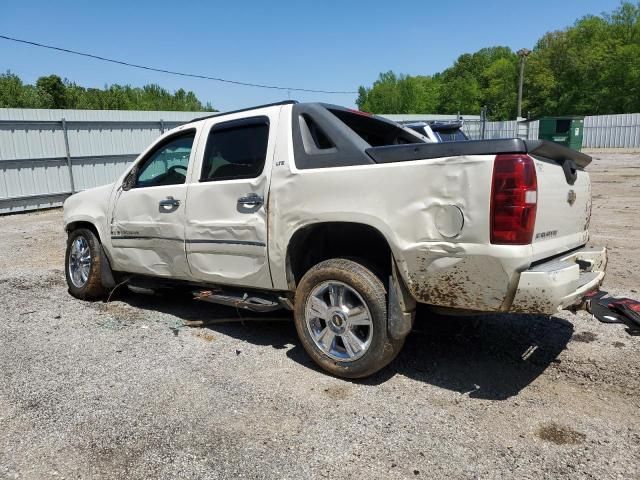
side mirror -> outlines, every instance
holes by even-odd
[[[122,189],[123,191],[127,191],[131,189],[135,186],[136,182],[137,174],[137,167],[134,167],[128,174],[125,178],[122,184]]]

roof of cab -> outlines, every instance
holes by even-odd
[[[331,111],[342,111],[371,118],[384,123],[397,125],[398,124],[394,121],[381,116],[338,105],[321,102],[305,102],[301,103],[295,100],[284,100],[284,101],[254,106],[236,110],[223,112],[219,112],[196,118],[178,127],[181,129],[194,123],[212,118],[223,117],[228,115],[271,107],[287,105],[319,105]]]
[[[283,101],[267,104],[249,107],[241,109],[231,111],[219,112],[209,115],[201,117],[196,118],[187,123],[192,123],[211,118],[232,114],[248,111],[269,107],[276,106],[294,104],[299,103],[295,100],[287,100]]]

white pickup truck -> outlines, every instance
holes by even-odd
[[[552,143],[514,139],[425,144],[423,137],[393,122],[350,109],[319,103],[282,102],[198,119],[167,132],[139,156],[116,183],[74,194],[64,204],[64,226],[69,235],[65,268],[70,294],[82,299],[101,297],[119,282],[152,289],[173,286],[186,286],[200,299],[257,311],[285,308],[293,310],[300,341],[313,360],[335,376],[365,377],[387,365],[398,353],[412,326],[417,301],[451,313],[506,312],[552,313],[578,304],[585,294],[599,288],[605,273],[606,249],[586,246],[591,209],[591,186],[585,168],[591,157]]]

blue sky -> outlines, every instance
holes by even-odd
[[[135,1],[83,2],[31,0],[27,2],[3,1],[0,17],[0,34],[82,51],[140,64],[243,81],[314,89],[355,91],[361,85],[370,85],[381,72],[389,70],[410,74],[432,74],[450,66],[459,55],[489,46],[504,45],[515,49],[533,46],[538,38],[547,31],[564,28],[583,15],[607,12],[619,6],[619,0],[457,1],[439,2],[419,1],[263,1]],[[289,92],[236,86],[139,70],[0,40],[0,71],[10,70],[30,83],[42,75],[54,73],[87,87],[100,87],[113,83],[139,85],[156,83],[170,90],[181,88],[195,91],[199,98],[222,110],[226,110],[286,99]],[[352,106],[356,96],[291,92],[291,98],[303,101],[325,101]]]

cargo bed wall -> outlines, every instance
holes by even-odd
[[[274,169],[270,210],[277,213],[271,217],[270,253],[272,274],[276,288],[287,289],[286,251],[289,240],[297,230],[311,224],[323,222],[354,222],[371,226],[379,230],[389,243],[403,279],[416,299],[433,304],[490,311],[500,309],[513,279],[513,272],[528,267],[531,251],[531,246],[489,246],[489,213],[490,191],[494,155],[450,157],[373,165],[296,170],[290,156],[284,152],[276,158],[286,157],[289,168]]]

